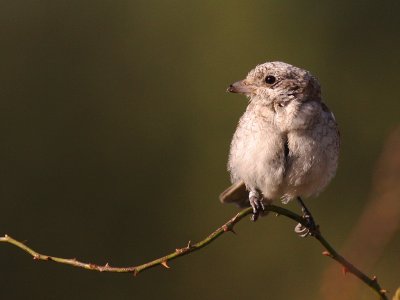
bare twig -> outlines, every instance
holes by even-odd
[[[136,275],[141,272],[159,265],[169,269],[168,262],[172,260],[198,250],[204,247],[226,232],[233,232],[234,225],[248,215],[252,213],[252,208],[246,208],[237,214],[227,222],[201,241],[197,243],[193,244],[189,242],[186,247],[177,249],[172,253],[144,264],[130,267],[111,267],[108,263],[104,265],[98,265],[90,263],[84,263],[77,260],[75,258],[71,259],[62,258],[41,254],[7,235],[0,237],[0,242],[12,244],[30,254],[34,259],[39,260],[50,261],[95,271],[106,272],[129,273]],[[388,299],[386,295],[387,291],[381,288],[375,276],[370,278],[354,266],[338,253],[324,238],[318,228],[309,228],[311,235],[317,239],[323,246],[327,250],[322,253],[330,257],[340,263],[348,273],[352,273],[370,287],[384,300]],[[269,205],[265,207],[266,211],[274,212],[279,215],[283,215],[307,227],[308,223],[303,217],[287,209],[273,205]]]

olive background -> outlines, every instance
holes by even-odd
[[[400,120],[399,78],[400,60],[400,2],[390,1],[126,1],[74,1],[1,1],[0,18],[1,59],[0,78],[0,162],[0,235],[7,233],[43,253],[63,257],[75,257],[82,261],[119,266],[140,264],[185,246],[187,242],[200,240],[235,214],[237,207],[220,205],[217,195],[230,184],[226,164],[230,141],[238,120],[248,103],[244,96],[225,93],[229,84],[244,77],[255,65],[268,61],[280,60],[308,69],[320,79],[324,100],[335,114],[340,125],[342,142],[338,175],[319,197],[306,201],[327,237],[339,250],[361,213],[369,197],[373,170],[387,134]],[[301,239],[293,233],[294,223],[286,218],[271,216],[254,223],[244,220],[235,227],[239,235],[227,234],[200,251],[171,262],[169,271],[160,267],[146,271],[135,278],[131,275],[93,272],[50,263],[33,261],[27,254],[10,245],[0,244],[0,270],[1,294],[3,299],[319,299],[323,271],[333,262],[321,255],[322,247],[312,239]],[[400,255],[400,239],[398,234],[387,246],[381,258],[367,273],[377,275],[385,288],[394,291],[399,285]],[[359,299],[376,299],[376,295],[366,287],[362,287]],[[299,212],[296,202],[285,207]]]

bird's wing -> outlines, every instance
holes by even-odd
[[[220,194],[219,198],[222,203],[233,203],[239,206],[240,207],[248,207],[249,205],[249,194],[243,181],[239,181],[233,184]]]

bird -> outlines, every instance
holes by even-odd
[[[296,198],[302,208],[303,216],[313,223],[312,217],[302,199],[316,196],[325,188],[335,175],[337,169],[340,144],[340,136],[337,122],[333,114],[321,98],[321,89],[318,80],[308,71],[284,62],[274,61],[258,65],[249,72],[245,79],[235,82],[228,87],[227,92],[242,94],[248,98],[248,105],[238,124],[231,142],[228,163],[228,170],[230,174],[232,185],[220,194],[220,202],[225,203],[235,203],[241,207],[252,206],[252,220],[256,221],[258,217],[264,214],[265,206],[280,198],[284,205]],[[311,233],[299,223],[295,230],[302,236],[306,236]]]

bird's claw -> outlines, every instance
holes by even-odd
[[[303,214],[302,217],[306,222],[305,223],[307,224],[298,223],[295,228],[295,232],[301,237],[303,238],[308,236],[312,236],[317,234],[319,230],[319,228],[316,224],[310,212],[300,197],[298,197],[297,200],[300,205],[302,209]]]
[[[255,192],[251,191],[249,197],[250,206],[252,207],[253,211],[253,213],[251,219],[252,221],[256,221],[260,215],[264,212],[265,208],[265,206],[262,200],[263,200],[262,196],[257,192]]]
[[[304,238],[308,236],[309,234],[310,236],[310,230],[302,224],[300,223],[298,223],[295,228],[294,230],[300,237]]]
[[[317,233],[319,229],[314,220],[312,216],[307,214],[305,214],[301,217],[306,221],[307,225],[303,225],[302,223],[298,223],[295,228],[295,232],[301,237],[303,238],[308,236],[312,236],[316,234]]]

